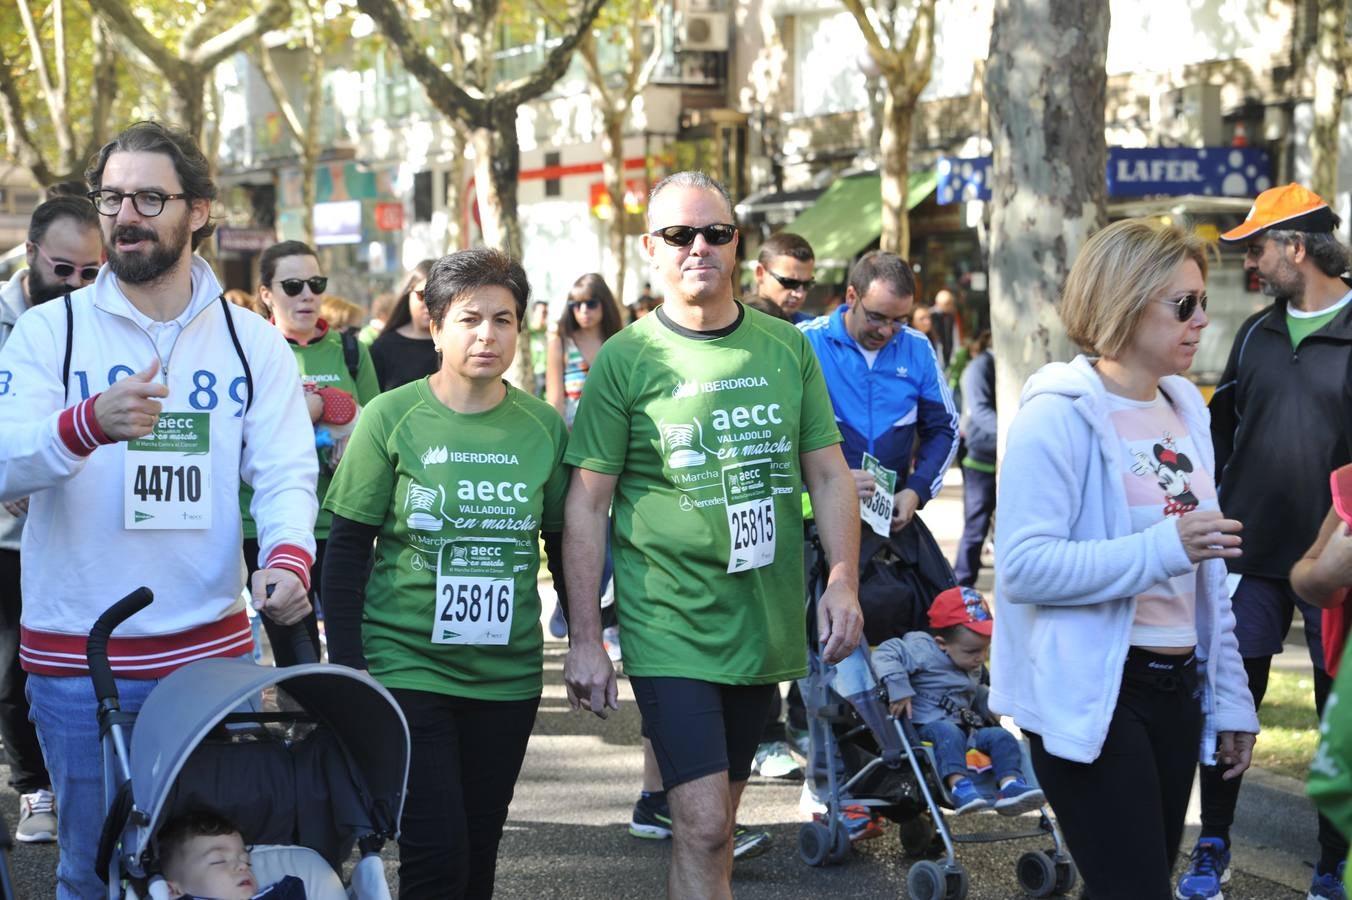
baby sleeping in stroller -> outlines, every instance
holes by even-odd
[[[270,885],[260,888],[250,863],[250,853],[238,828],[224,816],[209,810],[198,810],[178,817],[167,823],[158,834],[162,868],[167,884],[176,897],[197,900],[306,900],[305,885],[299,876],[288,875]]]
[[[952,796],[955,812],[963,814],[991,807],[1003,815],[1018,815],[1038,808],[1046,801],[1042,791],[1027,784],[1022,771],[1022,753],[1014,736],[996,723],[986,704],[988,689],[980,680],[991,639],[993,624],[985,598],[973,588],[953,587],[938,593],[929,610],[930,632],[916,631],[882,642],[872,654],[873,671],[886,688],[891,715],[909,717],[921,739],[931,744],[939,773]],[[969,775],[969,750],[974,750],[988,759],[999,785],[993,803],[979,791]]]

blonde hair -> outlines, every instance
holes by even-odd
[[[253,295],[245,291],[238,289],[231,289],[224,292],[224,296],[227,301],[237,306],[251,311],[258,312],[258,304]]]
[[[353,327],[360,326],[366,318],[365,310],[360,306],[340,297],[326,294],[321,302],[320,313],[330,328],[341,331]]]
[[[1197,264],[1204,280],[1208,270],[1208,253],[1215,248],[1194,233],[1149,217],[1115,222],[1091,236],[1075,259],[1065,284],[1059,314],[1069,337],[1083,348],[1115,359],[1125,348],[1147,303],[1162,292],[1180,265],[1189,260]]]

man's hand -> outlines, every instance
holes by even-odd
[[[912,698],[908,697],[903,699],[891,702],[889,705],[889,711],[892,716],[899,719],[903,717],[910,718],[912,707]]]
[[[12,501],[7,501],[3,503],[4,509],[12,516],[17,518],[27,514],[29,507],[29,498],[25,497]]]
[[[115,441],[127,441],[142,437],[153,431],[162,408],[158,398],[167,396],[169,392],[166,386],[152,381],[159,370],[160,363],[157,356],[145,369],[117,381],[96,397],[93,412],[98,425],[107,436]]]
[[[863,627],[863,616],[858,603],[857,590],[838,584],[827,585],[817,604],[817,622],[819,642],[822,646],[822,657],[826,663],[833,665],[851,654],[859,644]]]
[[[1223,770],[1221,776],[1224,781],[1238,777],[1249,768],[1256,739],[1256,734],[1243,732],[1223,731],[1218,734],[1217,747],[1217,766],[1230,767]]]
[[[572,710],[588,709],[604,720],[607,716],[606,709],[618,710],[618,692],[614,666],[600,641],[579,641],[571,646],[565,658],[564,677],[569,702]]]
[[[312,609],[304,585],[296,574],[287,569],[269,568],[254,572],[250,583],[253,607],[280,625],[292,625],[302,620]],[[269,585],[274,586],[271,596],[267,595]]]
[[[856,469],[850,469],[850,473],[854,480],[855,486],[860,500],[867,500],[875,493],[876,487],[876,480],[872,474],[864,470]]]
[[[904,488],[894,496],[894,507],[891,520],[890,530],[894,534],[906,528],[910,523],[920,503],[920,499],[917,492],[909,488]]]

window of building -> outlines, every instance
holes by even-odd
[[[547,178],[544,183],[544,192],[546,197],[554,198],[562,196],[562,186],[560,178]],[[561,154],[558,152],[546,152],[544,155],[544,164],[547,169],[557,167],[561,165]]]

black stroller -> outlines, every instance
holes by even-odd
[[[103,613],[91,632],[88,645],[90,673],[98,700],[107,812],[97,861],[111,898],[168,897],[168,890],[158,870],[156,831],[165,821],[184,811],[206,806],[229,816],[253,845],[300,845],[316,852],[328,864],[318,869],[332,890],[355,846],[361,850],[344,892],[355,900],[385,900],[390,896],[380,855],[385,840],[396,837],[405,792],[410,750],[407,726],[399,707],[382,687],[367,675],[346,667],[310,663],[277,670],[236,659],[205,659],[176,670],[152,690],[138,714],[122,713],[107,656],[107,640],[116,626],[152,602],[151,591],[142,587]],[[301,711],[282,711],[258,702],[275,688],[285,692]]]
[[[1072,889],[1078,876],[1059,831],[1045,804],[1039,811],[1036,828],[1010,832],[952,833],[942,813],[954,806],[929,747],[923,745],[910,722],[889,717],[885,692],[873,673],[868,645],[926,626],[928,603],[939,591],[956,583],[941,551],[923,523],[916,519],[906,530],[887,541],[868,534],[864,540],[860,595],[865,614],[865,642],[837,666],[826,665],[816,653],[816,601],[825,587],[826,567],[819,543],[811,539],[806,608],[809,637],[809,674],[799,683],[808,714],[815,764],[825,771],[827,816],[800,827],[799,856],[811,866],[843,862],[850,854],[850,839],[841,813],[842,795],[897,823],[902,848],[907,856],[943,856],[942,861],[925,858],[912,863],[907,874],[907,891],[912,900],[961,900],[968,895],[968,874],[956,855],[955,844],[1039,838],[1049,839],[1052,846],[1044,851],[1030,851],[1019,857],[1016,873],[1021,887],[1032,897],[1063,895]],[[1025,743],[1025,772],[1032,782]]]

